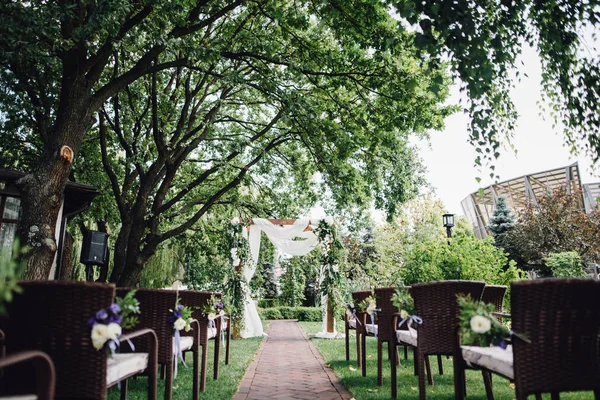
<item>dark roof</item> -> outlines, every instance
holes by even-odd
[[[76,214],[84,210],[90,206],[92,201],[99,193],[96,187],[76,182],[68,181],[65,188],[64,205],[63,213],[66,215],[72,214]],[[27,174],[22,172],[0,168],[0,181],[3,181],[7,183],[13,183]]]

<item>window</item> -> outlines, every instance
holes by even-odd
[[[20,208],[20,198],[3,195],[0,195],[0,248],[8,247],[11,250],[15,238]]]

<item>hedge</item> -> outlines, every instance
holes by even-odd
[[[258,308],[259,315],[263,320],[280,319],[296,319],[300,321],[317,322],[322,321],[322,313],[320,307],[291,307],[286,306],[282,307]]]

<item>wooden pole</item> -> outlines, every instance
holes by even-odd
[[[327,332],[332,334],[335,330],[334,321],[334,313],[332,309],[332,305],[331,302],[328,297],[327,302]]]

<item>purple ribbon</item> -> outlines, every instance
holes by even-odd
[[[174,339],[175,343],[174,368],[174,379],[177,379],[178,363],[177,358],[179,357],[181,360],[183,365],[187,368],[187,366],[183,357],[183,354],[181,348],[181,341],[180,332],[177,330],[175,330]]]
[[[378,333],[376,329],[375,330],[374,316],[374,312],[373,312],[368,315],[370,315],[371,323],[373,327],[374,338],[375,337],[377,337],[377,333]]]
[[[408,321],[407,324],[408,330],[412,337],[412,335],[411,326],[413,322],[413,321],[418,324],[422,324],[423,322],[422,318],[414,315],[405,318],[397,324],[399,329],[402,325],[402,324]]]

